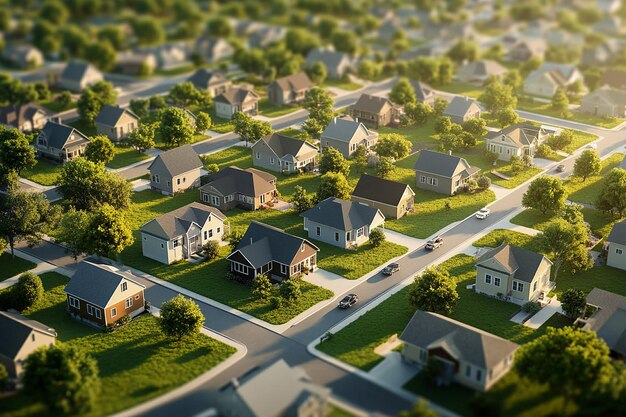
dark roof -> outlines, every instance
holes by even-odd
[[[267,144],[280,159],[287,155],[295,156],[304,148],[309,148],[310,151],[317,151],[317,148],[303,140],[293,138],[276,133],[272,133],[260,139]]]
[[[607,70],[600,79],[599,85],[603,86],[604,85],[608,85],[612,87],[620,89],[626,87],[626,71],[622,70]]]
[[[276,188],[274,184],[276,177],[272,175],[253,168],[243,169],[233,166],[231,166],[211,175],[208,183],[202,186],[200,190],[205,190],[212,187],[219,191],[223,195],[229,195],[235,193],[242,194],[248,196],[259,196],[272,191]]]
[[[24,122],[32,120],[33,116],[39,111],[44,112],[49,118],[53,114],[50,110],[34,102],[17,105],[8,105],[0,108],[0,123],[3,124],[12,126],[16,128],[22,126]]]
[[[109,126],[115,126],[121,117],[126,113],[135,119],[139,121],[139,117],[133,112],[129,109],[121,108],[120,106],[104,105],[95,120],[96,123],[100,123]]]
[[[365,226],[371,225],[375,218],[380,212],[378,209],[369,206],[365,204],[343,200],[334,197],[330,197],[322,201],[312,208],[302,213],[300,216],[314,222],[337,229],[345,231],[355,230]]]
[[[433,88],[429,85],[423,82],[419,81],[411,80],[410,83],[414,90],[417,101],[423,102],[429,99],[434,96],[434,92]]]
[[[472,173],[477,169],[469,165],[465,159],[455,156],[443,153],[427,150],[421,150],[412,170],[430,173],[444,177],[452,178],[458,170],[460,165],[464,170],[469,171],[472,169]]]
[[[154,159],[148,168],[151,172],[155,168],[164,169],[171,177],[190,171],[194,169],[201,168],[203,164],[198,155],[191,145],[186,145],[166,151],[160,154]]]
[[[357,141],[367,138],[374,132],[369,130],[363,123],[355,120],[350,116],[345,116],[339,117],[335,116],[321,134],[321,138],[329,138],[348,143],[354,138],[356,137]]]
[[[309,78],[307,74],[303,72],[294,74],[287,76],[278,78],[272,83],[279,86],[283,90],[294,90],[296,91],[301,90],[308,89],[314,86],[314,84]]]
[[[611,350],[622,355],[626,355],[626,297],[598,288],[594,288],[587,296],[586,301],[589,304],[600,308],[587,319],[587,325],[583,328],[596,332],[599,337],[604,340]]]
[[[215,97],[214,101],[234,105],[239,105],[248,99],[259,100],[259,95],[251,89],[239,87],[231,87],[225,92]]]
[[[32,330],[53,337],[57,336],[55,330],[37,321],[29,319],[15,313],[0,311],[0,334],[2,337],[0,340],[0,355],[4,356],[11,359],[15,358],[30,335]]]
[[[73,134],[78,135],[84,142],[88,142],[89,140],[85,135],[78,130],[70,126],[50,121],[48,121],[42,130],[42,132],[46,138],[49,147],[52,147],[58,149],[63,149]]]
[[[306,66],[309,67],[316,62],[322,62],[327,69],[337,68],[345,60],[351,61],[348,55],[343,53],[328,49],[318,47],[313,49],[307,54],[306,61]]]
[[[393,105],[387,98],[383,97],[375,96],[368,94],[362,94],[359,98],[356,103],[350,107],[359,111],[371,113],[380,114],[386,106],[392,107]]]
[[[301,249],[302,245],[306,243],[315,249],[319,250],[316,246],[312,244],[305,239],[289,234],[277,228],[253,220],[233,253],[228,258],[238,252],[242,255],[250,262],[253,267],[257,268],[267,264],[268,262],[275,261],[286,265],[290,265],[295,257]]]
[[[438,314],[417,310],[400,336],[400,340],[408,344],[420,347],[428,350],[438,348],[443,349],[459,361],[468,362],[476,366],[489,370],[500,363],[516,351],[519,346],[510,341]]]
[[[187,81],[192,82],[196,87],[205,89],[212,85],[223,83],[228,81],[224,74],[222,72],[207,70],[209,69],[199,69],[192,76],[191,75]]]
[[[208,218],[213,215],[224,221],[226,217],[219,209],[202,204],[198,202],[194,202],[158,217],[146,223],[141,227],[141,231],[168,240],[182,235],[188,230],[190,225],[194,223],[201,227],[205,224]]]
[[[445,109],[443,114],[447,116],[455,116],[462,117],[466,115],[472,106],[478,106],[474,100],[467,97],[454,96],[452,100]]]
[[[72,60],[67,63],[61,75],[61,79],[73,80],[78,81],[82,80],[83,78],[89,70],[91,66],[88,62],[76,60]]]
[[[362,173],[352,195],[373,201],[383,203],[393,206],[397,206],[402,200],[402,198],[407,188],[411,189],[407,184],[389,180]]]
[[[489,251],[484,254],[475,262],[477,266],[488,260],[495,259],[501,265],[507,274],[514,274],[515,279],[531,283],[537,271],[543,262],[545,260],[551,263],[544,255],[525,249],[505,243],[502,243],[500,246]]]
[[[607,242],[614,243],[622,245],[626,245],[626,220],[622,220],[622,221],[615,224],[612,229],[607,239]]]

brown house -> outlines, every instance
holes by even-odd
[[[382,126],[395,125],[399,123],[401,112],[401,108],[393,103],[385,97],[380,97],[367,94],[362,94],[356,103],[348,108],[348,114],[364,124],[368,127],[377,128]]]
[[[268,101],[273,104],[278,106],[282,106],[300,102],[303,101],[306,94],[314,85],[307,75],[308,74],[302,72],[302,73],[295,74],[279,78],[272,82],[268,87]]]
[[[42,129],[48,120],[52,117],[53,113],[49,110],[34,102],[30,102],[22,105],[10,105],[0,108],[0,123],[8,128],[17,128],[19,131],[28,133],[36,129]]]
[[[352,194],[351,201],[362,203],[380,210],[386,218],[400,218],[409,212],[413,210],[415,193],[410,186],[404,183],[389,180],[366,174],[362,174]]]
[[[123,317],[128,316],[133,317],[145,311],[144,292],[145,286],[137,282],[131,274],[121,271],[107,265],[97,264],[86,261],[82,261],[65,289],[67,296],[67,308],[70,315],[75,318],[92,325],[103,327],[114,323]]]
[[[113,141],[119,141],[128,137],[130,133],[139,127],[139,117],[129,109],[125,109],[118,106],[104,105],[95,120],[96,129],[98,134],[106,136]]]
[[[223,211],[226,211],[238,207],[248,210],[256,210],[273,200],[276,196],[276,177],[268,173],[253,168],[243,169],[234,166],[230,166],[210,176],[209,182],[200,188],[202,201]]]

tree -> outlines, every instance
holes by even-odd
[[[399,417],[439,417],[438,413],[428,407],[428,403],[424,400],[420,400],[414,405],[412,409],[408,411],[404,411],[399,414]]]
[[[346,176],[340,173],[332,172],[328,172],[321,176],[321,180],[317,194],[319,202],[331,197],[334,197],[345,200],[349,200],[350,196],[351,188],[346,178]]]
[[[108,40],[92,42],[85,50],[85,59],[96,66],[96,67],[102,71],[109,71],[115,67],[117,63],[117,53],[115,48]]]
[[[113,160],[115,153],[114,145],[108,137],[103,135],[98,135],[90,138],[85,149],[84,157],[93,162],[106,164]]]
[[[256,297],[262,300],[268,300],[272,293],[272,286],[271,282],[266,274],[258,274],[252,282],[252,294]]]
[[[209,20],[207,27],[208,27],[208,32],[213,36],[218,37],[227,38],[233,35],[233,28],[229,20],[224,17],[218,16]]]
[[[297,213],[301,213],[309,209],[313,206],[313,199],[307,193],[305,189],[301,186],[297,185],[294,190],[293,196],[291,200],[293,206]]]
[[[353,162],[353,166],[359,171],[363,171],[367,167],[368,161],[368,156],[367,151],[364,145],[359,145],[356,149],[351,156]]]
[[[234,132],[240,136],[241,140],[245,140],[247,146],[249,142],[255,143],[258,140],[272,132],[271,123],[256,120],[247,114],[240,112],[236,112],[232,119],[234,126]]]
[[[478,100],[484,104],[486,110],[490,112],[500,111],[503,109],[509,108],[514,109],[517,105],[517,99],[514,94],[511,86],[503,84],[498,78],[492,80],[485,88],[484,92],[479,96]]]
[[[369,60],[363,59],[365,60],[361,60],[357,66],[356,73],[359,78],[367,80],[375,80],[379,76],[380,70],[380,65],[376,62]]]
[[[617,168],[610,171],[604,180],[601,191],[596,201],[596,207],[601,210],[613,213],[616,217],[621,218],[626,214],[626,170]]]
[[[314,119],[322,126],[327,126],[334,116],[333,99],[325,89],[318,87],[314,87],[306,93],[303,103],[303,107],[309,112],[309,119]]]
[[[482,137],[487,133],[486,127],[486,123],[485,119],[481,118],[472,118],[462,123],[462,127],[464,131],[468,133],[477,138]]]
[[[310,79],[316,84],[322,84],[326,80],[327,74],[327,70],[325,66],[322,62],[318,61],[310,66],[307,70],[307,73]]]
[[[590,176],[599,174],[601,169],[601,161],[599,156],[596,150],[592,149],[585,149],[576,160],[574,166],[573,175],[582,178],[583,183]]]
[[[453,122],[452,124],[450,117],[446,116],[440,116],[435,119],[434,128],[435,133],[436,133],[440,135],[446,134],[451,132],[452,126]]]
[[[322,16],[319,20],[317,27],[318,32],[321,38],[325,40],[330,40],[334,32],[339,29],[339,25],[336,19],[332,17],[328,16]]]
[[[102,107],[101,103],[94,92],[88,88],[84,90],[77,102],[77,110],[79,115],[81,119],[86,121],[89,125],[93,125],[95,119],[99,113]]]
[[[461,63],[465,61],[475,61],[478,57],[478,46],[476,42],[465,39],[460,39],[447,53],[448,57],[457,63]]]
[[[483,191],[489,189],[491,185],[491,180],[488,176],[484,175],[482,175],[476,179],[478,188]]]
[[[570,117],[569,106],[569,100],[566,93],[564,89],[559,87],[556,91],[552,98],[551,104],[551,108],[559,114],[559,116],[566,119]]]
[[[524,169],[524,164],[519,156],[513,154],[510,158],[511,170],[514,175],[518,174],[520,172]]]
[[[196,131],[197,134],[202,134],[206,131],[211,128],[212,121],[210,117],[207,113],[203,112],[198,112],[195,123]]]
[[[393,87],[390,92],[388,96],[391,101],[397,104],[401,105],[405,105],[411,103],[415,103],[416,101],[415,91],[407,78],[400,78]]]
[[[398,160],[408,156],[412,148],[412,143],[402,135],[393,133],[391,134],[385,134],[381,135],[379,140],[374,147],[374,149],[379,156],[389,157]]]
[[[159,322],[161,329],[166,336],[176,338],[179,342],[185,337],[199,334],[205,319],[197,303],[190,298],[185,298],[183,295],[179,294],[168,301],[164,302],[161,307],[160,318]]]
[[[514,108],[509,107],[503,109],[497,110],[492,114],[498,123],[502,128],[518,123],[520,119],[518,114]]]
[[[378,161],[376,168],[376,173],[379,177],[384,178],[388,176],[392,172],[396,169],[392,159],[386,156],[381,156]]]
[[[336,51],[343,52],[350,55],[355,55],[359,48],[359,41],[356,35],[353,31],[335,31],[331,37],[332,41],[331,41]]]
[[[523,207],[538,209],[542,214],[555,213],[563,209],[565,204],[566,192],[560,179],[552,177],[546,175],[542,175],[532,181],[523,197],[522,201]]]
[[[583,224],[585,223],[583,211],[581,206],[577,204],[567,204],[561,212],[561,218],[571,224]]]
[[[234,230],[229,233],[227,237],[227,240],[232,251],[233,250],[234,251],[237,247],[241,241],[243,237],[243,232],[240,230]]]
[[[80,255],[86,252],[85,240],[87,230],[90,224],[90,217],[87,212],[70,207],[67,212],[63,214],[57,230],[56,241],[62,243],[65,248],[66,252],[70,253],[76,262]]]
[[[456,283],[454,279],[450,277],[448,272],[433,268],[427,268],[421,276],[416,276],[414,282],[409,292],[409,299],[412,305],[421,310],[443,314],[449,314],[453,311],[456,304],[458,302],[459,296],[456,290]]]
[[[29,141],[25,135],[16,129],[5,129],[0,130],[0,167],[13,171],[19,174],[25,169],[32,168],[36,163],[35,152]]]
[[[204,254],[204,261],[211,261],[219,257],[220,251],[220,245],[218,241],[214,240],[209,240],[202,246],[202,250]]]
[[[447,133],[440,136],[440,146],[443,151],[454,151],[458,150],[463,147],[463,142],[461,138],[457,135],[453,133]]]
[[[140,152],[144,152],[154,147],[155,143],[154,136],[155,138],[155,133],[159,125],[157,121],[154,123],[148,123],[142,124],[136,129],[130,132],[127,140],[130,146]]]
[[[13,307],[19,311],[23,311],[33,306],[43,299],[44,289],[41,280],[39,276],[29,272],[23,274],[19,277],[18,281],[12,289],[11,293],[11,297],[14,303]]]
[[[339,173],[346,177],[349,175],[350,169],[350,164],[340,152],[336,149],[332,147],[323,147],[322,154],[320,159],[319,168],[321,174],[325,174],[329,172]]]
[[[196,88],[192,82],[187,81],[187,82],[180,83],[171,88],[166,101],[174,106],[183,108],[194,107],[206,108],[211,106],[212,100],[209,91]]]
[[[574,272],[587,270],[593,266],[593,262],[586,248],[589,231],[586,225],[582,223],[572,224],[562,219],[557,218],[553,220],[545,226],[542,232],[539,236],[539,243],[546,253],[549,253],[554,263],[554,277],[555,281],[562,266],[567,266],[569,271]]]
[[[569,288],[560,295],[561,306],[563,310],[567,316],[574,320],[581,316],[583,314],[586,304],[586,295],[584,291],[574,288]]]
[[[564,129],[557,135],[552,135],[548,138],[547,142],[550,147],[554,150],[561,150],[570,145],[573,141],[573,131],[568,129]]]
[[[131,20],[132,29],[138,43],[142,46],[160,44],[165,38],[165,32],[161,24],[155,19],[151,17],[144,17],[140,18],[135,18]]]
[[[24,373],[23,377],[24,389],[29,396],[42,402],[55,414],[70,415],[82,414],[93,409],[100,392],[100,382],[97,361],[86,352],[76,346],[68,344],[62,344],[39,348],[29,355],[24,362]]]
[[[372,246],[376,248],[380,246],[386,241],[386,237],[383,231],[377,228],[375,229],[370,231],[369,237],[369,241]]]
[[[107,24],[98,31],[98,39],[101,41],[106,41],[110,43],[116,50],[122,50],[126,49],[126,36],[124,32],[121,27],[111,24]]]
[[[91,218],[85,237],[86,253],[95,254],[101,256],[109,256],[119,253],[128,246],[132,244],[134,240],[131,229],[127,223],[123,212],[117,210],[108,204],[103,204],[96,209]]]
[[[447,100],[445,98],[441,97],[436,97],[434,102],[433,109],[433,115],[436,117],[441,117],[443,113],[449,104]]]
[[[433,113],[433,109],[429,106],[421,102],[415,102],[406,104],[404,109],[405,113],[405,117],[409,124],[414,124],[419,127],[419,126],[423,126],[426,124]]]
[[[39,11],[39,17],[50,22],[58,27],[61,27],[68,20],[69,14],[67,7],[62,3],[58,1],[52,0],[47,0],[40,6]]]
[[[193,137],[195,129],[193,125],[193,122],[187,113],[183,109],[175,107],[168,107],[161,112],[161,121],[159,127],[160,136],[169,147],[177,147],[189,143]]]
[[[288,49],[294,53],[306,56],[310,50],[318,46],[319,42],[309,31],[299,28],[294,29],[289,29],[285,36],[285,45]]]
[[[283,298],[289,302],[294,302],[301,298],[302,294],[301,286],[299,281],[295,279],[287,279],[283,280],[280,286],[280,293]]]

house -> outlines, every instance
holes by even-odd
[[[215,38],[203,36],[196,39],[194,50],[196,54],[208,63],[213,63],[230,58],[234,55],[235,49],[226,40],[219,38]]]
[[[607,85],[615,89],[626,90],[626,71],[622,70],[613,70],[609,69],[604,72],[600,79],[599,84],[601,86]]]
[[[481,114],[481,110],[476,101],[466,97],[454,96],[444,111],[442,116],[448,116],[453,123],[461,124],[466,121],[475,118],[480,118]]]
[[[148,76],[153,74],[158,65],[155,54],[148,52],[130,51],[128,52],[123,52],[118,54],[117,63],[117,67],[119,71],[125,74],[139,76]]]
[[[35,102],[29,102],[29,103],[14,105],[10,104],[1,108],[0,109],[0,124],[8,128],[15,128],[22,132],[29,133],[36,129],[42,129],[53,115],[53,112]]]
[[[260,25],[257,29],[253,29],[248,36],[248,44],[250,48],[265,48],[283,39],[286,33],[287,33],[287,29],[281,26],[265,25]]]
[[[60,76],[59,83],[59,88],[69,90],[73,92],[81,92],[86,88],[99,82],[104,80],[102,73],[89,63],[82,61],[72,60],[66,64],[66,65]]]
[[[343,249],[355,248],[369,240],[370,231],[384,224],[385,217],[380,210],[362,203],[343,200],[333,197],[329,197],[310,209],[300,214],[304,219],[304,230],[308,232],[309,237]]]
[[[244,87],[231,87],[223,93],[217,95],[214,99],[216,115],[221,118],[226,119],[231,119],[236,112],[242,112],[253,116],[258,114],[258,102],[260,97],[252,88]]]
[[[413,210],[415,193],[409,185],[402,183],[362,173],[350,199],[355,202],[366,204],[379,210],[386,218],[397,219],[402,217]]]
[[[151,178],[150,184],[151,188],[161,192],[163,194],[172,195],[200,185],[201,170],[204,165],[191,145],[185,145],[180,147],[172,149],[157,155],[148,168]]]
[[[416,100],[432,107],[434,104],[436,96],[433,88],[429,85],[421,81],[411,80],[410,83],[413,88],[415,94]]]
[[[72,317],[96,326],[103,327],[113,324],[125,316],[135,317],[145,311],[144,291],[145,286],[136,281],[136,277],[126,272],[121,271],[111,266],[93,263],[88,261],[82,261],[64,290],[67,295],[67,310]]]
[[[312,49],[307,55],[305,62],[305,66],[307,69],[317,62],[321,62],[325,67],[327,71],[327,76],[332,79],[340,79],[347,75],[353,68],[353,59],[347,54],[335,51],[331,49],[317,47]]]
[[[231,417],[326,417],[332,409],[329,402],[331,391],[330,389],[313,384],[305,372],[298,368],[291,368],[284,360],[280,359],[272,364],[261,369],[247,374],[241,378],[234,380],[223,389],[211,392],[210,397],[219,415],[227,415]]]
[[[98,135],[103,135],[108,137],[113,141],[117,142],[128,137],[129,133],[138,128],[139,124],[140,118],[129,109],[118,106],[104,105],[95,120],[95,124]]]
[[[196,88],[203,90],[209,91],[211,97],[215,97],[226,92],[231,86],[231,81],[226,77],[224,73],[217,71],[205,69],[198,69],[187,81],[193,83]]]
[[[301,102],[303,101],[306,94],[314,85],[306,73],[299,73],[279,78],[273,81],[268,87],[268,102],[277,106],[283,106]]]
[[[594,66],[605,66],[611,64],[614,60],[620,49],[620,43],[614,39],[608,39],[597,45],[587,47],[582,50],[582,55],[580,61],[581,65],[589,67]],[[612,70],[607,70],[607,72],[614,71]],[[600,85],[604,85],[601,82]]]
[[[363,123],[348,116],[343,117],[334,117],[325,129],[320,136],[320,143],[322,147],[332,147],[338,150],[346,158],[350,157],[361,144],[367,149],[371,148],[378,142],[378,133],[367,128]]]
[[[606,117],[616,117],[623,118],[626,113],[626,91],[616,90],[612,89],[608,86],[604,86],[588,94],[581,99],[581,105],[577,110],[581,112]]]
[[[306,141],[285,136],[278,133],[271,133],[255,143],[251,148],[253,165],[259,167],[278,172],[282,172],[291,173],[299,171],[311,171],[315,165],[315,159],[319,152],[318,148],[312,145]]]
[[[514,156],[522,157],[528,154],[532,159],[538,146],[544,143],[549,134],[543,127],[534,125],[529,123],[518,123],[502,129],[497,133],[487,136],[486,141],[486,149],[491,152],[498,154],[498,159],[508,161]]]
[[[320,249],[307,240],[287,233],[279,229],[256,221],[252,221],[237,247],[226,259],[230,262],[230,272],[251,282],[259,274],[266,274],[270,279],[280,281],[317,269],[317,253]]]
[[[37,349],[46,346],[51,346],[55,344],[57,335],[55,330],[37,321],[29,319],[18,314],[4,311],[0,311],[0,334],[3,336],[0,339],[0,364],[4,366],[8,372],[10,378],[19,378],[23,371],[23,365],[26,358]]]
[[[189,258],[194,254],[201,251],[203,246],[210,240],[220,242],[225,232],[225,224],[226,216],[218,209],[198,202],[194,202],[158,217],[146,223],[141,227],[142,245],[142,251],[144,256],[165,264],[170,264],[174,262]]]
[[[362,94],[359,98],[356,103],[348,107],[347,113],[367,126],[373,128],[377,128],[392,125],[398,125],[400,120],[401,111],[401,107],[391,102],[388,98],[384,97],[375,96],[368,94]]]
[[[523,304],[530,301],[537,301],[542,294],[546,294],[554,288],[554,282],[550,281],[550,275],[552,262],[544,255],[504,243],[498,247],[490,250],[478,258],[475,264],[477,273],[475,288],[476,292],[499,298],[505,297],[507,301]]]
[[[521,63],[527,62],[529,60],[534,57],[538,57],[543,59],[548,47],[547,43],[541,38],[522,38],[512,45],[508,52],[507,56],[508,60]]]
[[[42,66],[44,62],[44,56],[40,50],[30,45],[17,45],[9,43],[7,44],[2,53],[2,59],[12,66],[21,69],[33,69]]]
[[[185,42],[176,42],[142,49],[140,52],[147,53],[145,52],[152,53],[156,57],[157,67],[162,70],[169,70],[181,67],[189,63],[189,48]]]
[[[238,207],[250,210],[256,210],[273,201],[277,195],[276,186],[276,177],[268,173],[253,168],[243,169],[233,166],[231,166],[211,175],[207,184],[203,185],[200,189],[202,201],[223,211],[227,211],[234,208]]]
[[[496,61],[488,60],[479,60],[466,63],[459,67],[455,76],[458,81],[465,83],[469,83],[483,85],[489,78],[501,78],[508,70]]]
[[[420,151],[418,158],[413,168],[416,173],[416,186],[419,188],[449,195],[455,194],[458,190],[462,188],[469,179],[475,177],[481,169],[470,166],[465,159],[447,154],[432,151],[424,149]]]
[[[622,24],[622,20],[619,16],[615,15],[605,15],[600,21],[596,22],[593,26],[593,32],[599,33],[610,36],[618,36],[623,33]]]
[[[586,306],[583,317],[577,319],[575,325],[579,326],[584,330],[595,332],[599,338],[603,340],[609,348],[612,356],[617,359],[622,360],[626,359],[626,297],[598,288],[593,288],[586,298]]]
[[[440,384],[449,384],[454,382],[478,391],[485,392],[512,369],[515,353],[519,346],[515,343],[449,318],[435,313],[417,310],[398,339],[404,343],[402,351],[402,357],[405,362],[423,367],[431,360],[438,360],[442,366],[441,374],[437,379]]]
[[[607,258],[607,265],[618,269],[626,270],[626,220],[623,220],[615,224],[606,240]],[[625,164],[623,160],[622,165]]]
[[[39,156],[60,163],[64,163],[76,157],[83,155],[87,144],[89,140],[83,133],[72,127],[56,122],[48,121],[40,132],[36,139],[35,149]]]
[[[558,88],[564,88],[578,82],[584,82],[582,74],[575,65],[546,62],[538,69],[529,73],[523,84],[523,91],[527,94],[546,97],[552,97]]]

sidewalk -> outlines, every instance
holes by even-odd
[[[550,301],[550,302],[523,324],[528,327],[533,329],[537,329],[550,319],[553,315],[557,313],[564,314],[561,305],[556,296],[553,296]]]
[[[15,249],[15,255],[21,258],[37,264],[35,268],[25,271],[10,278],[0,281],[0,289],[8,288],[16,283],[21,275],[27,272],[32,273],[39,275],[48,272],[55,272],[69,277],[72,274],[64,268],[55,266],[40,259],[27,254],[23,252],[18,249]]]

